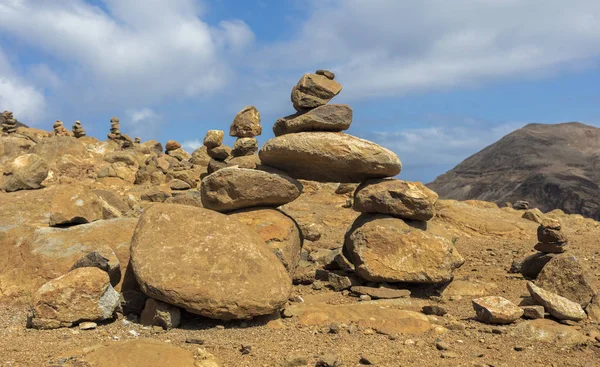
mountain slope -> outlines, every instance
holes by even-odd
[[[499,203],[526,200],[533,206],[546,211],[559,208],[570,214],[578,213],[596,219],[600,219],[600,128],[573,122],[552,125],[540,124],[530,124],[505,136],[500,140],[468,158],[451,170],[440,176],[428,186],[437,192],[442,198],[459,200],[476,199]]]

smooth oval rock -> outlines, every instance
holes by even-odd
[[[334,104],[329,104],[312,109],[305,113],[298,113],[278,119],[273,126],[273,133],[277,136],[293,133],[311,131],[327,131],[338,132],[346,130],[350,127],[353,116],[353,110],[348,105],[342,104],[338,105]]]
[[[377,213],[386,214],[404,219],[408,219],[426,221],[430,220],[435,214],[435,204],[438,199],[438,195],[420,182],[411,182],[394,179],[373,179],[365,182],[358,187],[354,195],[354,209],[360,212],[367,213]]]
[[[282,135],[268,141],[259,152],[260,160],[266,165],[286,171],[289,175],[295,178],[328,182],[361,182],[370,178],[380,178],[394,176],[400,173],[402,165],[398,157],[391,151],[372,142],[342,133],[326,132],[301,132],[299,133]]]
[[[296,199],[302,192],[302,185],[297,181],[284,175],[257,170],[232,167],[227,167],[211,174],[203,179],[201,189],[202,204],[206,208],[222,212],[251,207],[264,206],[271,206],[276,207],[290,202]]]
[[[344,255],[355,265],[357,274],[363,279],[374,282],[438,283],[446,282],[453,279],[453,271],[464,263],[463,259],[451,243],[445,239],[413,227],[401,219],[385,215],[362,214],[355,222],[346,235],[344,246]]]
[[[497,296],[489,296],[472,300],[472,305],[476,313],[476,316],[479,321],[492,324],[508,324],[514,322],[522,316],[524,312],[523,310],[505,298]]]
[[[83,321],[100,321],[110,318],[119,303],[119,295],[112,287],[107,273],[97,268],[89,267],[76,269],[43,285],[34,295],[30,325],[35,328],[50,329],[61,327],[68,327]]]
[[[224,135],[224,131],[220,130],[208,130],[204,139],[203,144],[205,146],[208,148],[214,148],[219,146],[223,143]]]
[[[142,214],[132,240],[131,251],[131,264],[142,291],[153,298],[185,309],[190,312],[214,319],[245,319],[272,313],[285,303],[291,289],[291,280],[283,265],[265,244],[257,233],[234,218],[206,209],[173,204],[154,204]]]

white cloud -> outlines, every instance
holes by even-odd
[[[46,107],[46,100],[43,92],[15,73],[11,65],[0,48],[0,110],[11,110],[17,119],[23,123],[30,124],[39,120]]]
[[[414,1],[404,0],[340,0],[311,1],[312,14],[302,26],[295,40],[272,45],[261,51],[256,62],[259,68],[270,71],[274,68],[290,70],[303,69],[329,68],[336,72],[345,88],[344,95],[353,98],[395,95],[482,84],[491,80],[527,75],[540,75],[600,56],[600,3],[596,0],[582,0],[571,2],[560,0],[429,0]]]
[[[130,109],[126,110],[126,118],[120,121],[121,123],[121,132],[129,135],[132,137],[139,137],[143,140],[154,139],[159,133],[165,120],[162,115],[157,113],[149,108],[145,107],[140,109]]]
[[[182,148],[188,152],[191,153],[203,145],[203,141],[202,143],[199,139],[195,139],[193,140],[188,140],[183,142],[182,144]]]

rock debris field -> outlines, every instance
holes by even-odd
[[[20,126],[10,111],[2,113],[0,145],[0,366],[299,366],[594,366],[600,361],[599,222],[557,210],[545,213],[522,202],[500,208],[491,202],[442,200],[421,182],[401,181],[402,162],[391,150],[343,132],[350,128],[354,112],[349,105],[329,103],[343,90],[332,72],[322,70],[302,76],[290,93],[294,114],[278,119],[273,126],[274,137],[260,147],[257,140],[263,129],[259,110],[247,105],[232,120],[228,135],[236,138],[233,148],[223,144],[225,130],[208,130],[202,147],[190,154],[176,141],[142,141],[122,133],[118,117],[112,117],[106,141],[86,135],[85,122],[75,121],[71,131],[58,119],[51,132]]]

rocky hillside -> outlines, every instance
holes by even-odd
[[[468,158],[453,169],[437,178],[428,186],[439,194],[441,198],[462,200],[475,199],[500,203],[527,200],[531,206],[547,211],[558,208],[568,213],[579,214],[596,219],[600,218],[600,129],[579,123],[573,122],[552,125],[540,124],[530,124],[504,137],[500,140]]]

